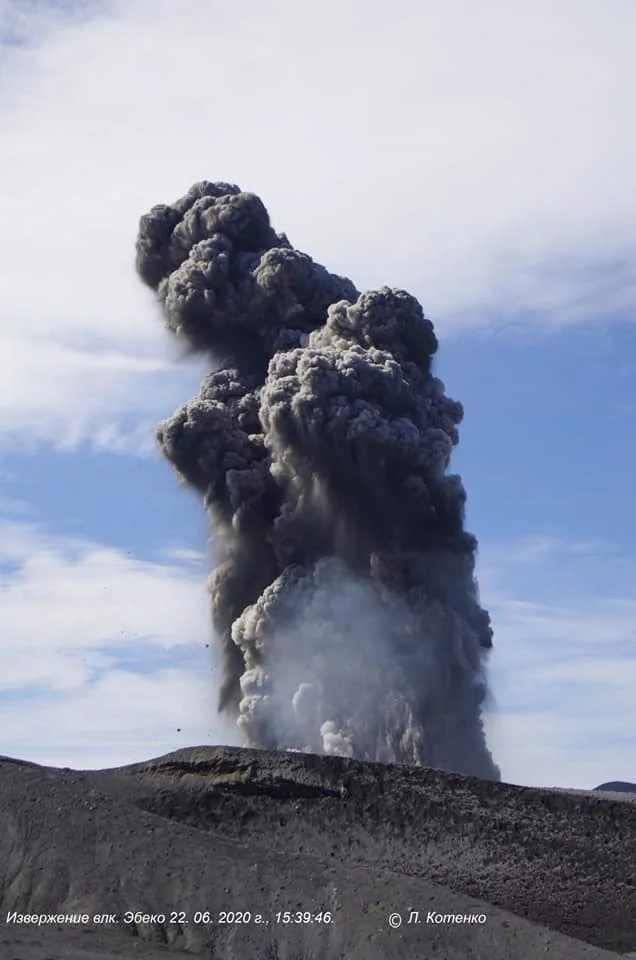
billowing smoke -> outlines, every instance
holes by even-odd
[[[430,766],[496,779],[500,776],[485,743],[480,711],[486,694],[484,660],[493,639],[489,616],[479,605],[474,570],[476,539],[463,529],[465,494],[460,478],[446,473],[463,411],[431,371],[438,340],[418,301],[405,291],[387,288],[360,294],[350,280],[330,273],[272,229],[261,199],[228,183],[199,182],[176,204],[156,206],[140,221],[136,265],[141,278],[156,291],[169,329],[191,350],[208,354],[212,369],[197,395],[157,428],[161,450],[185,482],[200,492],[212,522],[221,562],[210,578],[214,624],[223,648],[224,672],[218,708],[235,714],[249,746],[292,749]]]

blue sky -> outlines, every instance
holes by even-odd
[[[636,71],[626,38],[634,33],[636,12],[629,2],[517,4],[484,0],[478,18],[470,2],[402,4],[347,2],[323,8],[322,18],[287,0],[271,3],[268,17],[250,0],[234,7],[201,0],[84,4],[0,2],[0,119],[6,146],[0,161],[0,304],[0,611],[4,625],[0,677],[1,752],[46,763],[88,767],[130,762],[188,744],[239,741],[215,714],[216,668],[204,587],[211,554],[202,510],[154,450],[154,424],[195,392],[205,368],[197,361],[178,362],[151,297],[134,279],[133,250],[137,220],[153,203],[174,200],[196,179],[228,179],[262,195],[276,228],[331,269],[351,275],[358,287],[402,286],[419,296],[441,339],[437,371],[466,412],[453,464],[468,489],[467,526],[480,540],[478,571],[482,599],[496,627],[487,730],[504,778],[516,783],[588,787],[605,780],[636,778],[636,609],[635,426],[636,418],[636,200],[629,188],[636,150],[630,95]]]

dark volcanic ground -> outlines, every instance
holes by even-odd
[[[444,960],[561,958],[565,960],[593,960],[636,949],[636,803],[618,795],[529,789],[439,772],[294,753],[271,753],[233,748],[201,747],[182,750],[148,762],[105,771],[57,770],[2,757],[0,767],[0,957],[16,960],[81,960],[136,956],[150,960],[193,952],[224,960],[389,960],[394,957]],[[9,912],[116,913],[120,922],[109,927],[29,926],[5,923]],[[276,924],[276,911],[331,911],[332,923]],[[485,913],[486,923],[463,925],[426,923],[427,913]],[[166,922],[125,924],[124,912],[166,913]],[[387,915],[398,910],[406,920],[411,909],[419,911],[420,922],[390,929]],[[221,911],[252,911],[252,922],[227,924],[217,922]],[[216,923],[195,922],[195,911],[208,911]]]

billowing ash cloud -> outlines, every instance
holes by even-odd
[[[386,289],[360,294],[348,279],[331,274],[273,230],[261,199],[230,184],[200,182],[175,204],[156,206],[141,220],[137,246],[137,272],[157,293],[168,327],[190,350],[208,354],[213,368],[195,397],[157,427],[161,450],[185,481],[200,492],[212,520],[221,561],[210,580],[214,624],[224,649],[224,672],[219,709],[235,713],[248,745],[295,749],[430,766],[497,779],[500,775],[485,744],[480,712],[486,693],[484,660],[492,638],[489,616],[479,605],[474,574],[475,539],[462,528],[465,494],[460,478],[446,473],[463,411],[431,371],[438,340],[418,301],[402,290]]]

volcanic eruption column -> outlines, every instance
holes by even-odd
[[[273,230],[261,199],[230,184],[203,181],[172,205],[158,205],[140,220],[136,267],[143,281],[156,291],[168,327],[189,350],[206,354],[212,368],[196,396],[158,426],[159,447],[183,480],[201,494],[211,519],[221,562],[210,578],[213,622],[223,648],[224,672],[218,709],[235,714],[247,744],[258,747],[291,749],[429,766],[495,779],[500,775],[486,746],[481,717],[486,691],[484,661],[493,639],[489,616],[479,605],[474,570],[476,539],[463,529],[465,494],[460,478],[446,473],[463,411],[431,371],[438,340],[418,301],[403,290],[387,288],[360,294],[350,280],[331,274]]]

